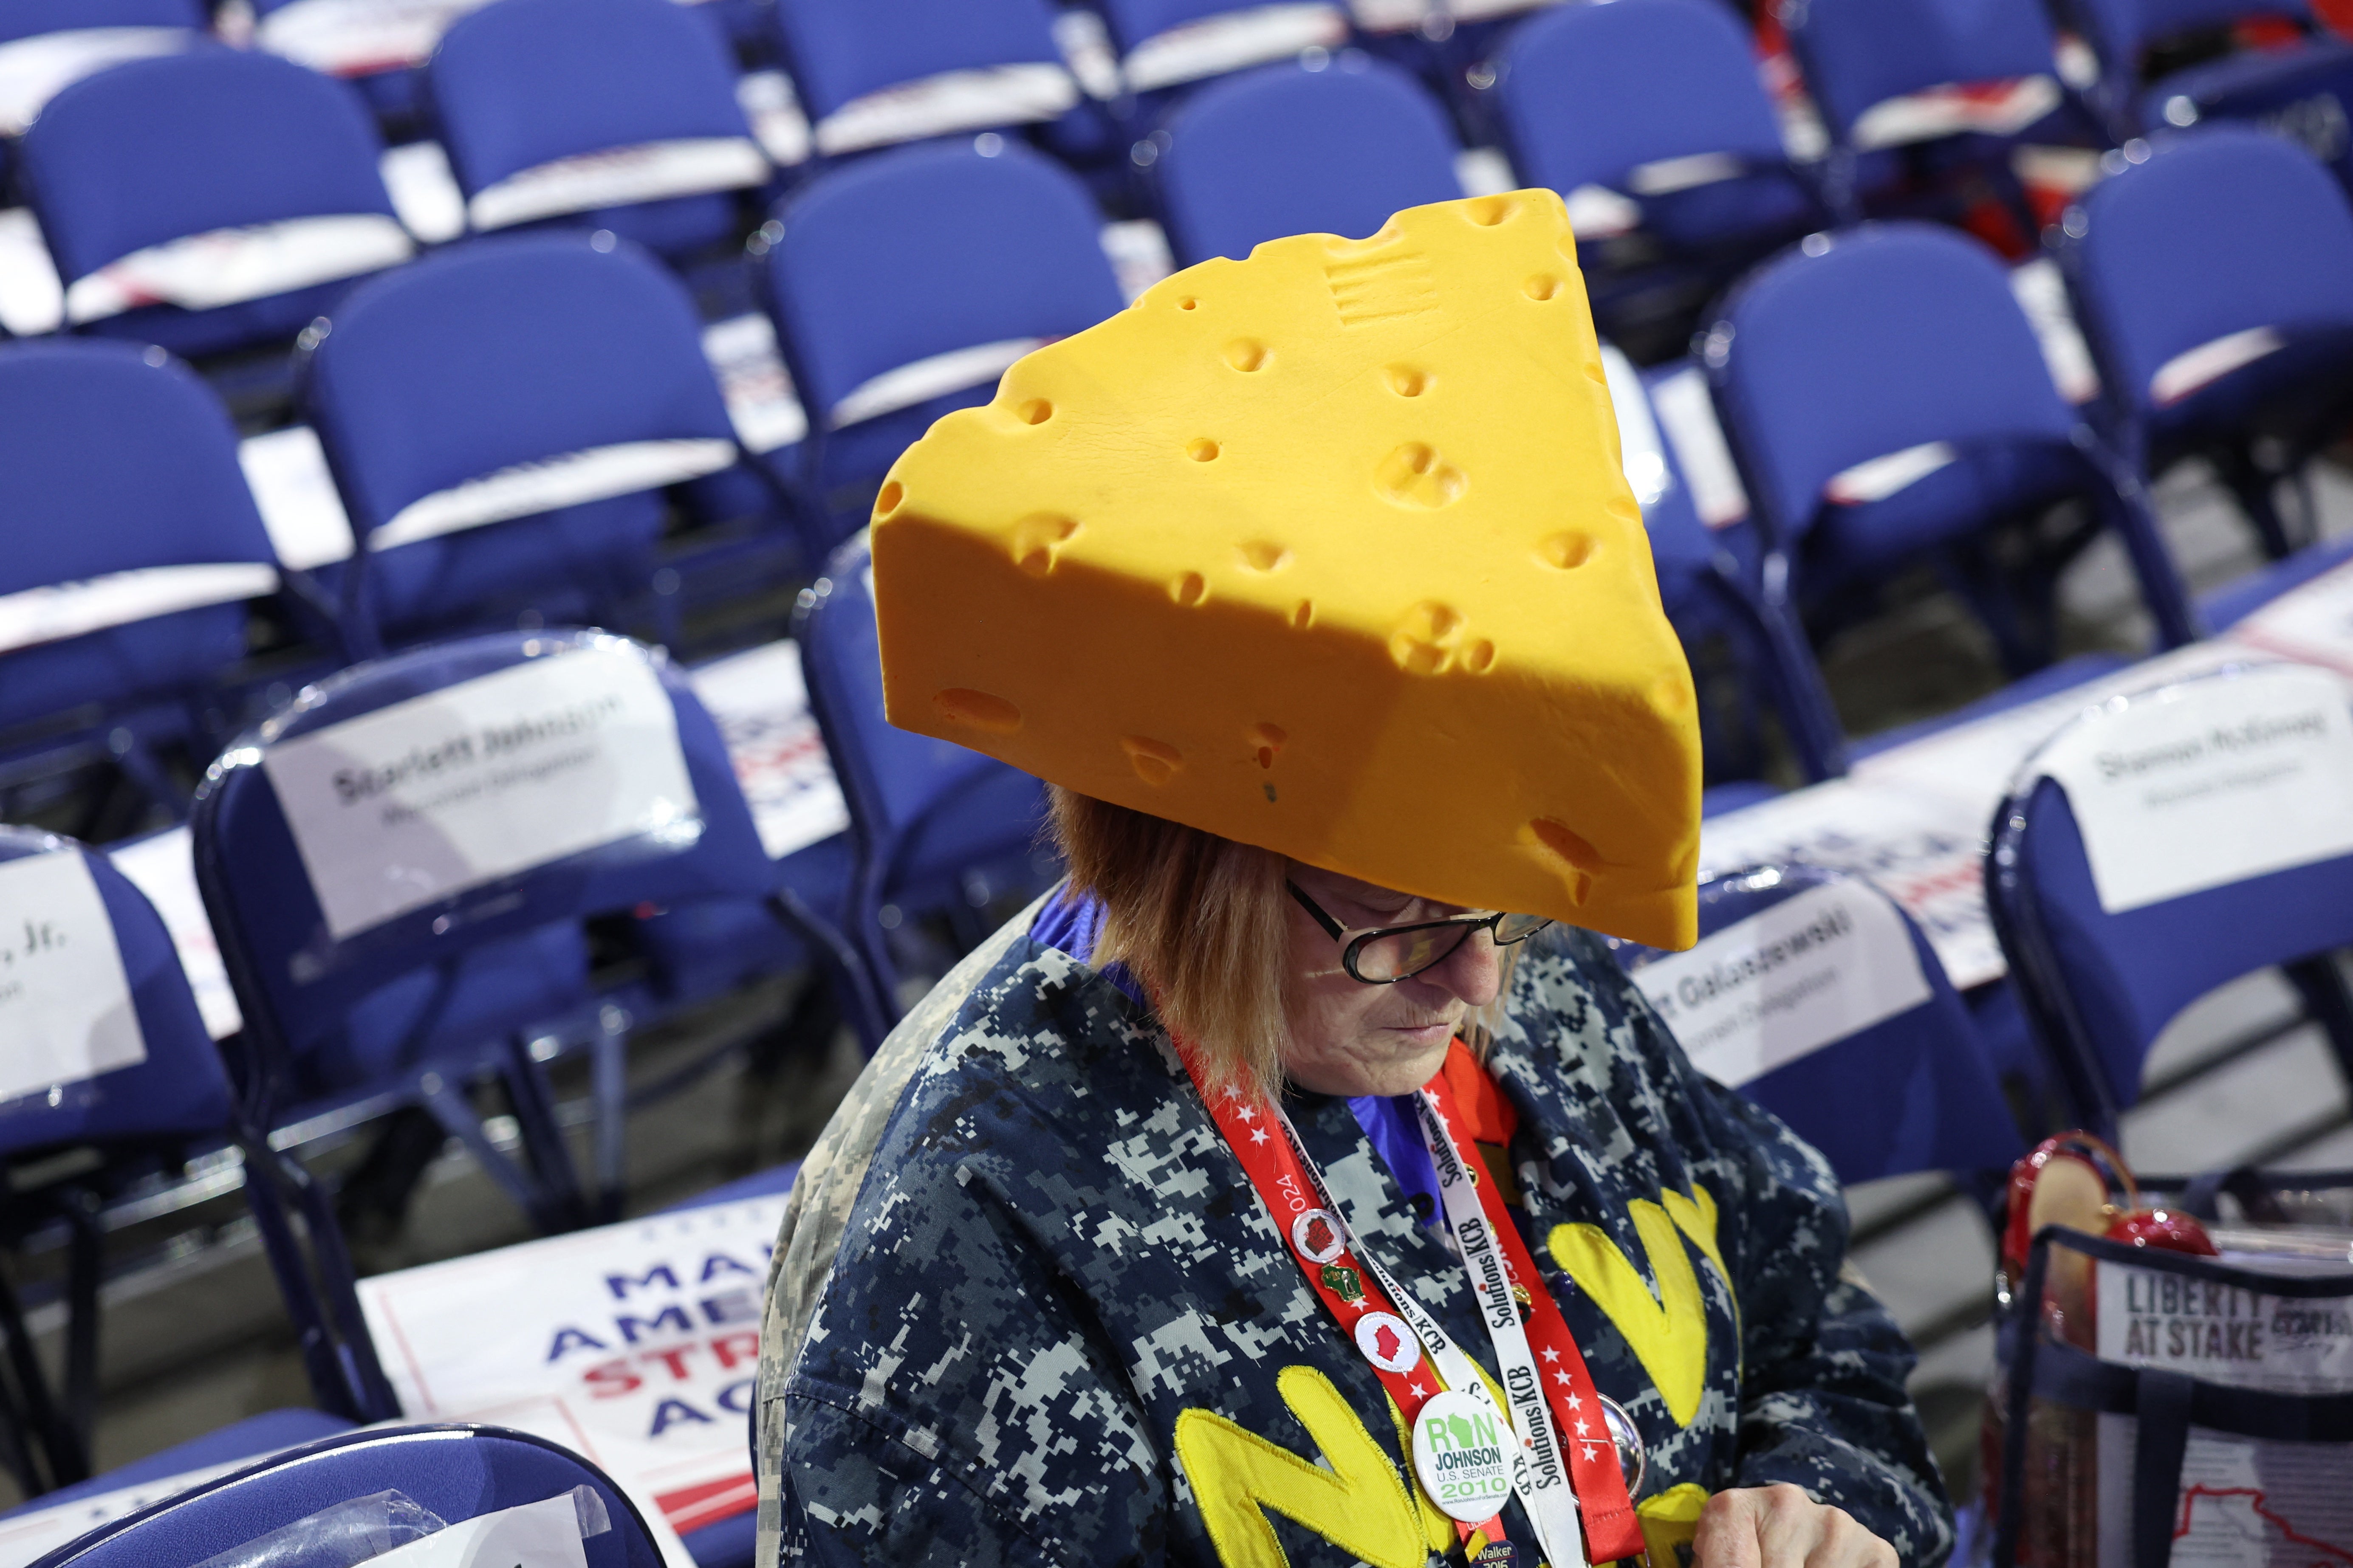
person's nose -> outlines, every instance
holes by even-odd
[[[1435,985],[1475,1011],[1493,1001],[1500,988],[1500,952],[1488,931],[1475,931],[1442,961],[1415,978]]]

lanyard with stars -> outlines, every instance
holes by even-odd
[[[1438,1174],[1442,1209],[1478,1298],[1529,1466],[1531,1490],[1538,1500],[1574,1489],[1593,1562],[1634,1558],[1645,1549],[1599,1396],[1577,1342],[1532,1257],[1496,1182],[1480,1176],[1450,1129],[1464,1123],[1442,1071],[1415,1099],[1423,1134]]]
[[[1179,1051],[1212,1117],[1287,1242],[1309,1285],[1378,1378],[1409,1429],[1429,1400],[1449,1388],[1494,1410],[1487,1382],[1431,1315],[1398,1283],[1354,1235],[1280,1107],[1228,1089],[1213,1091],[1204,1080],[1190,1049]],[[1568,1485],[1542,1486],[1524,1438],[1513,1480],[1555,1568],[1583,1568],[1586,1559]],[[1545,1345],[1548,1363],[1574,1370],[1549,1404],[1574,1415],[1599,1417],[1599,1405],[1583,1363],[1555,1307],[1560,1343]],[[1615,1529],[1595,1539],[1630,1545],[1608,1555],[1633,1557],[1642,1550],[1612,1445],[1605,1438],[1594,1455],[1615,1490]],[[1571,1470],[1581,1496],[1588,1484],[1585,1467],[1572,1451]],[[1501,1525],[1492,1521],[1484,1531],[1491,1540],[1501,1536]],[[1532,1361],[1519,1369],[1523,1383],[1535,1376]],[[1508,1427],[1519,1429],[1514,1415],[1495,1411]]]

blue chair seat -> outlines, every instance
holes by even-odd
[[[1782,793],[1778,787],[1761,780],[1740,780],[1708,787],[1702,793],[1702,819],[1734,812],[1778,797]]]
[[[1897,727],[1855,742],[1852,752],[1857,761],[1967,723],[1990,717],[2128,668],[2135,660],[2114,653],[2088,653],[2066,658],[2018,679],[1994,692],[1935,718]]]
[[[2353,536],[2347,536],[2309,547],[2209,595],[2200,602],[2209,627],[2219,636],[2275,599],[2353,559]]]
[[[2016,516],[2046,507],[2098,482],[2077,451],[2062,439],[2033,442],[2010,442],[1962,451],[1953,462],[1876,501],[1823,505],[1807,541],[1810,597],[1881,576],[1904,561],[1981,530],[1989,519]]]

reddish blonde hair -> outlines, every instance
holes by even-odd
[[[1097,968],[1124,963],[1145,987],[1169,1033],[1190,1043],[1213,1080],[1274,1095],[1283,1083],[1280,1062],[1287,1030],[1286,992],[1292,976],[1292,931],[1285,857],[1050,784],[1049,830],[1068,866],[1072,891],[1095,897],[1104,907],[1104,924],[1090,963]],[[1462,1037],[1482,1055],[1501,1016],[1517,949],[1503,949],[1498,998],[1466,1022]]]

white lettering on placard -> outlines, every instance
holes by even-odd
[[[2114,914],[2303,865],[2353,854],[2353,709],[2345,680],[2327,671],[2281,665],[2168,687],[2086,714],[2051,742],[2027,765],[2066,787],[2103,909]]]
[[[781,1194],[667,1214],[370,1278],[359,1283],[362,1304],[403,1410],[411,1420],[480,1420],[555,1436],[651,1504],[648,1516],[687,1532],[752,1509],[757,1497],[744,1433],[756,1386],[761,1313],[770,1252],[786,1199]],[[486,1317],[484,1301],[504,1304]]]
[[[379,1568],[586,1568],[586,1558],[575,1501],[569,1493],[463,1521],[370,1559]]]
[[[1695,1068],[1728,1087],[1738,1088],[1782,1066],[1927,1002],[1932,994],[1902,918],[1886,898],[1858,879],[1812,888],[1712,935],[1689,951],[1662,958],[1636,970],[1633,978],[1670,1027]]]
[[[67,847],[0,864],[0,1101],[96,1077],[145,1060],[146,1050],[111,924],[94,880],[78,848]]]
[[[263,761],[333,938],[337,941],[439,900],[597,847],[640,835],[694,834],[698,811],[669,699],[644,654],[617,640],[531,661],[271,746]]]

